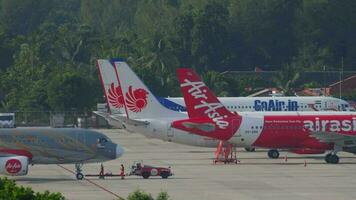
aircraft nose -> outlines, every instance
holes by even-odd
[[[116,148],[116,158],[118,158],[122,156],[124,152],[124,150],[121,146],[117,145]]]

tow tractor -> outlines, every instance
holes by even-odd
[[[136,162],[138,161],[134,162],[131,168],[131,170],[129,174],[130,175],[142,176],[144,179],[148,179],[151,176],[160,176],[164,179],[167,179],[168,177],[173,175],[173,173],[171,171],[170,167],[166,168],[162,167],[156,167],[148,165],[143,165],[142,162]]]

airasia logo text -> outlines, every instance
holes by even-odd
[[[221,116],[219,112],[217,112],[217,109],[224,107],[222,104],[217,102],[213,103],[209,103],[207,102],[208,98],[205,93],[207,92],[207,90],[203,88],[206,87],[204,83],[200,81],[198,82],[193,82],[189,80],[185,79],[184,78],[184,83],[180,84],[180,87],[186,87],[190,86],[191,87],[188,91],[189,94],[195,98],[193,99],[204,99],[199,102],[201,103],[194,106],[195,111],[196,109],[205,108],[204,114],[205,114],[211,119],[212,119],[217,126],[222,129],[226,129],[229,125],[229,122],[224,120],[228,116]]]
[[[6,171],[10,174],[16,174],[21,170],[22,166],[21,162],[19,160],[15,159],[10,159],[6,162],[5,167]]]
[[[326,120],[317,118],[314,120],[305,120],[303,121],[304,125],[304,127],[311,131],[324,131],[337,132],[341,131],[345,132],[352,131],[356,131],[356,117],[353,117],[352,120]]]

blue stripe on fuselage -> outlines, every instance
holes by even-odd
[[[186,107],[185,107],[174,102],[162,97],[157,97],[157,98],[162,105],[171,110],[176,111],[182,112],[186,112]]]

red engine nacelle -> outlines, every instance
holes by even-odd
[[[28,158],[24,156],[14,156],[10,157],[0,157],[0,173],[2,174],[14,176],[20,176],[27,175],[28,171]]]

